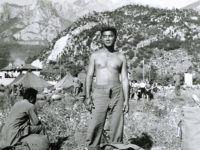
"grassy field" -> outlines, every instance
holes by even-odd
[[[192,98],[192,95],[195,94],[200,97],[199,89],[191,90],[193,89],[181,90],[181,96],[176,96],[174,92],[175,91],[159,92],[155,94],[155,98],[150,101],[142,100],[137,101],[133,100],[130,100],[130,109],[129,113],[125,115],[124,138],[124,143],[128,143],[130,138],[135,138],[140,137],[144,133],[150,137],[153,142],[153,146],[152,150],[180,150],[180,146],[181,142],[180,137],[180,130],[178,125],[182,117],[182,106],[195,106],[197,105]],[[39,116],[42,121],[45,125],[47,129],[52,145],[55,149],[72,150],[81,150],[85,145],[85,138],[87,127],[87,118],[89,117],[89,113],[85,109],[83,103],[79,100],[69,95],[63,95],[62,100],[58,101],[53,101],[50,103],[43,101],[39,100],[37,105],[44,109],[39,109]],[[0,122],[2,123],[6,117],[9,112],[8,108],[4,113],[0,112]],[[102,138],[105,143],[108,137]]]

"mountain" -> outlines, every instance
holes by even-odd
[[[78,68],[73,65],[87,65],[88,56],[99,47],[101,47],[100,36],[99,31],[102,26],[109,25],[115,26],[118,30],[118,39],[116,43],[117,50],[125,54],[129,57],[129,64],[131,69],[141,68],[141,61],[144,57],[147,65],[151,64],[155,65],[160,72],[174,72],[174,70],[186,71],[190,68],[200,66],[199,62],[200,36],[200,25],[199,21],[200,17],[198,13],[193,11],[174,9],[170,10],[162,9],[139,5],[128,5],[115,9],[116,5],[109,0],[83,0],[61,1],[58,3],[46,0],[35,0],[30,6],[21,6],[5,3],[0,8],[0,52],[0,64],[17,59],[19,56],[21,61],[30,62],[37,59],[34,63],[39,64],[44,67],[54,69],[58,68],[61,63],[63,68],[71,68],[71,70]],[[177,60],[179,52],[181,57],[185,57],[188,59]],[[171,61],[169,55],[177,55]],[[126,0],[127,3],[131,3],[131,0]],[[118,4],[123,5],[126,3],[119,3]],[[13,56],[14,52],[18,54]],[[24,51],[19,55],[20,51]],[[173,53],[174,49],[177,51]]]
[[[126,5],[133,4],[134,4],[133,0],[122,0],[124,1],[119,1],[113,5],[115,5],[115,8],[118,8]]]
[[[7,50],[9,54],[4,57],[4,54],[0,55],[0,68],[5,67],[10,62],[21,62],[25,63],[25,59],[32,57],[34,58],[37,56],[38,52],[45,48],[50,46],[53,40],[57,37],[71,24],[80,17],[85,15],[95,10],[100,11],[109,10],[108,5],[112,7],[112,3],[108,0],[106,5],[100,3],[99,1],[95,0],[85,1],[87,0],[64,0],[57,3],[53,2],[49,0],[34,0],[32,4],[27,6],[19,6],[15,4],[3,3],[5,4],[0,5],[0,50],[3,54]],[[34,56],[30,56],[30,51],[37,51],[34,53],[31,52]],[[27,48],[27,52],[23,51]],[[18,49],[19,47],[23,50]],[[18,47],[16,51],[16,47]]]
[[[93,11],[98,11],[100,12],[109,10],[112,5],[112,2],[108,0],[105,4],[96,0],[89,1],[81,0],[68,1],[64,1],[57,3],[47,0],[35,0],[32,4],[28,6],[20,6],[13,4],[6,3],[0,6],[0,12],[0,42],[13,43],[33,45],[38,44],[46,45],[52,41],[61,31],[67,28],[72,22],[76,20],[80,17]]]
[[[197,11],[200,12],[200,0],[198,1],[193,3],[182,8],[183,9],[192,9]]]
[[[0,42],[11,43],[25,44],[32,45],[36,45],[40,44],[45,45],[52,41],[57,35],[71,23],[70,21],[58,15],[55,8],[54,8],[50,2],[43,0],[36,0],[29,6],[19,6],[11,4],[6,3],[2,5],[2,12],[0,15],[1,20],[0,25],[1,25],[0,30],[0,34],[1,40]]]
[[[129,4],[133,4],[133,0],[125,0],[117,2],[113,2],[110,0],[65,0],[56,2],[52,0],[34,0],[32,4],[28,6],[20,6],[13,4],[5,3],[0,6],[0,42],[12,43],[33,45],[37,44],[42,45],[47,45],[65,29],[73,22],[77,20],[77,19],[94,11],[98,12],[109,11],[113,11],[117,8]],[[184,8],[186,9],[195,8],[195,9],[199,8],[199,1]]]
[[[132,70],[142,67],[142,60],[144,57],[146,66],[153,65],[157,69],[160,74],[172,73],[176,71],[185,72],[191,69],[197,69],[200,64],[200,57],[199,53],[200,47],[199,43],[200,41],[200,21],[199,23],[200,16],[197,12],[193,11],[174,9],[170,10],[138,5],[126,5],[113,11],[99,12],[93,12],[80,18],[63,31],[63,34],[58,36],[53,42],[51,47],[43,51],[34,63],[43,66],[43,68],[53,68],[58,69],[61,61],[62,68],[69,69],[73,72],[73,70],[82,64],[87,66],[88,56],[94,51],[101,47],[102,45],[99,32],[102,26],[112,25],[116,27],[118,31],[118,37],[116,43],[116,47],[118,51],[125,54],[128,58],[129,69]]]
[[[78,19],[80,17],[89,13],[93,11],[101,12],[105,11],[109,11],[112,10],[113,6],[113,3],[109,0],[90,0],[91,1],[83,0],[75,0],[73,1],[64,1],[61,3],[54,3],[55,7],[55,8],[60,16],[64,16],[65,18],[66,19],[70,19],[68,20],[74,21]]]

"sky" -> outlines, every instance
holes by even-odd
[[[199,0],[130,0],[128,1],[132,1],[136,3],[141,4],[153,6],[157,6],[163,8],[169,8],[169,9],[174,7],[179,8],[181,8],[190,4]],[[6,2],[8,3],[12,3],[20,5],[29,5],[35,0],[0,0],[0,4]],[[115,4],[121,1],[122,0],[110,0]],[[62,0],[51,0],[54,1],[64,1]],[[97,0],[100,1],[102,0]],[[68,0],[70,1],[72,0]],[[86,0],[88,1],[90,0]]]

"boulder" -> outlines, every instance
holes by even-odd
[[[37,94],[37,100],[46,100],[46,96],[42,94]]]
[[[62,98],[62,96],[57,94],[53,94],[51,98],[53,99],[51,100],[61,100]]]
[[[41,100],[37,100],[35,104],[35,106],[37,109],[38,110],[42,109],[46,102],[47,101]]]

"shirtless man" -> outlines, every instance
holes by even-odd
[[[98,51],[93,53],[90,58],[89,65],[86,78],[86,101],[85,99],[86,108],[90,111],[91,115],[88,125],[88,130],[86,139],[88,150],[100,150],[100,142],[107,114],[111,115],[110,116],[110,143],[114,144],[123,142],[123,133],[124,117],[124,113],[127,113],[129,109],[129,87],[127,71],[127,64],[125,56],[120,53],[114,50],[114,46],[116,39],[117,33],[116,29],[111,27],[107,27],[102,29],[101,34],[102,41],[105,47]],[[96,83],[93,91],[91,93],[92,79],[95,72],[96,78]]]

